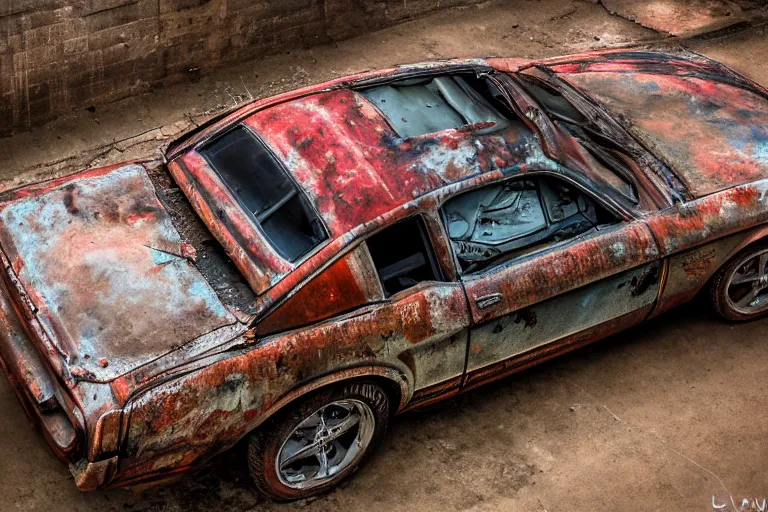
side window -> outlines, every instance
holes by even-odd
[[[392,295],[411,287],[422,281],[438,280],[440,275],[434,256],[433,250],[423,220],[420,216],[415,216],[397,223],[368,238],[367,243],[374,265],[387,296]]]
[[[463,273],[472,273],[551,244],[586,233],[603,224],[615,223],[615,217],[594,203],[590,198],[562,180],[551,178],[528,178],[511,180],[486,186],[455,197],[444,204],[442,212],[453,249]]]

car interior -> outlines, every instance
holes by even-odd
[[[463,273],[472,273],[551,244],[570,239],[615,222],[615,217],[594,202],[590,197],[560,179],[548,177],[532,177],[523,179],[514,179],[485,186],[451,198],[441,209],[454,252]]]
[[[456,259],[463,274],[470,274],[563,241],[586,235],[616,223],[618,219],[577,188],[560,179],[549,177],[527,177],[488,185],[453,197],[442,206],[442,214]],[[386,228],[368,238],[367,245],[386,294],[390,296],[424,281],[441,280],[441,273],[434,257],[434,251],[421,216],[414,216]]]
[[[368,238],[367,243],[370,254],[385,292],[389,296],[411,287],[420,282],[438,280],[441,274],[435,260],[432,246],[421,216],[414,216],[390,226]]]
[[[478,133],[491,133],[508,127],[514,122],[521,122],[500,99],[501,94],[493,83],[487,80],[478,78],[473,74],[456,74],[431,77],[408,79],[369,88],[361,91],[386,116],[397,133],[402,137],[407,138],[479,124],[492,123],[492,125],[478,130]]]

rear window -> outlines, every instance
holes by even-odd
[[[242,126],[231,130],[199,150],[243,207],[252,217],[276,251],[287,260],[294,262],[328,238],[326,230],[305,196],[273,154],[255,134]]]

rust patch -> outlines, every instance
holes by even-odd
[[[537,316],[535,312],[531,309],[524,309],[516,313],[514,321],[517,324],[524,323],[524,328],[534,328],[537,324]],[[496,328],[494,328],[494,332],[496,332]]]
[[[584,66],[574,73],[563,73],[559,75],[584,91],[622,120],[626,128],[672,168],[696,198],[735,186],[768,177],[768,100],[754,87],[732,85],[735,80],[720,69],[704,69],[700,66],[658,62],[652,67],[646,62],[635,63],[619,62],[595,62]]]
[[[520,122],[502,131],[485,135],[459,130],[452,130],[406,139],[399,137],[378,110],[362,95],[352,91],[335,91],[318,94],[272,107],[252,115],[244,120],[273,147],[291,172],[303,186],[333,234],[339,236],[350,230],[444,185],[499,168],[509,168],[526,160],[537,145],[532,131]]]
[[[631,296],[636,297],[641,295],[658,282],[659,272],[659,266],[653,265],[638,276],[633,277],[630,284],[631,286]]]
[[[39,187],[35,196],[19,191],[0,207],[0,243],[17,270],[19,283],[29,294],[38,317],[67,362],[83,378],[108,381],[193,339],[235,321],[197,269],[185,257],[180,236],[158,199],[144,166],[128,165],[119,168],[72,176],[65,182],[50,182],[47,189]]]
[[[686,275],[686,279],[693,280],[708,275],[711,271],[712,263],[716,254],[715,248],[709,248],[707,249],[699,250],[683,258],[682,262],[682,267]]]

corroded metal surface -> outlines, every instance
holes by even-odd
[[[659,262],[653,262],[613,276],[605,278],[571,292],[556,296],[516,310],[511,314],[501,315],[474,328],[471,333],[467,370],[473,373],[491,373],[487,367],[508,359],[512,356],[556,342],[639,311],[648,312],[655,302],[659,286]],[[636,315],[637,323],[645,319],[645,315]]]
[[[75,451],[80,440],[73,424],[62,409],[56,395],[57,391],[56,386],[43,361],[27,338],[11,303],[6,285],[0,283],[1,294],[0,299],[0,363],[11,378],[11,383],[25,405],[26,412],[32,421],[44,424],[44,431],[58,457],[65,460]]]
[[[107,381],[171,350],[180,344],[235,321],[197,270],[182,254],[182,241],[159,202],[143,167],[134,165],[56,183],[32,196],[20,191],[0,206],[0,242],[22,286],[29,293],[37,315],[75,376],[92,380]]]
[[[658,250],[650,232],[643,222],[636,222],[631,224],[607,229],[605,233],[593,236],[577,243],[547,251],[542,254],[493,269],[476,277],[464,278],[474,321],[479,324],[494,317],[515,312],[553,296],[559,295],[659,258]],[[478,305],[479,298],[497,293],[502,299],[492,306],[483,308]]]
[[[705,70],[664,70],[669,64],[661,62],[655,70],[618,62],[587,65],[575,72],[564,72],[558,75],[584,91],[621,118],[633,134],[658,156],[666,161],[687,186],[694,196],[699,197],[736,185],[768,177],[768,103],[763,95],[737,86],[708,79]]]
[[[709,240],[716,239],[764,223],[768,220],[768,179],[753,183],[739,186],[670,209],[648,219],[648,224],[659,242],[662,254],[669,255],[701,244]]]
[[[135,165],[99,169],[6,193],[0,197],[0,258],[6,271],[0,287],[0,359],[31,418],[37,418],[60,457],[68,461],[78,487],[88,489],[168,478],[229,448],[291,402],[323,386],[351,378],[377,379],[388,390],[397,411],[424,405],[526,367],[632,325],[691,298],[738,250],[767,235],[766,92],[728,69],[694,55],[609,51],[535,62],[512,59],[461,61],[411,66],[348,77],[252,103],[182,139],[170,148],[168,170]],[[608,170],[553,121],[512,75],[490,78],[510,104],[510,124],[489,133],[485,124],[408,138],[399,136],[382,113],[356,89],[387,80],[451,71],[490,73],[493,67],[553,84],[558,75],[595,97],[568,96],[597,117],[601,110],[622,114],[602,126],[621,140],[623,126],[658,154],[631,165],[641,198],[636,204],[620,194]],[[602,215],[589,230],[557,239],[477,273],[462,276],[443,219],[442,205],[454,195],[508,179],[534,175],[561,181],[592,199]],[[261,137],[300,186],[326,226],[330,237],[294,263],[281,258],[197,149],[209,139],[241,121]],[[416,214],[424,219],[423,243],[434,252],[434,275],[387,297],[366,238]],[[687,131],[680,131],[672,119],[686,119]]]
[[[653,237],[644,222],[635,223],[609,230],[605,233],[520,262],[516,262],[465,280],[467,292],[475,325],[471,331],[467,370],[474,372],[513,356],[568,337],[653,305],[659,286],[659,255]],[[500,299],[495,303],[485,302],[487,298],[496,297]]]
[[[273,96],[259,99],[217,117],[201,127],[186,134],[169,145],[166,155],[169,159],[173,159],[192,147],[202,142],[255,112],[292,100],[298,99],[320,92],[335,89],[346,88],[354,84],[363,84],[373,80],[402,76],[407,76],[436,70],[447,72],[461,70],[465,71],[479,69],[492,71],[493,65],[485,59],[452,59],[439,62],[426,62],[404,65],[394,68],[381,69],[362,72],[356,74],[341,77],[325,82],[290,91]]]
[[[183,467],[233,444],[263,421],[266,415],[285,395],[299,384],[344,367],[363,367],[375,363],[393,369],[407,378],[411,389],[433,384],[433,379],[459,375],[463,371],[466,337],[460,335],[469,323],[463,292],[458,284],[428,285],[385,304],[290,333],[267,338],[255,346],[213,356],[209,360],[197,362],[202,368],[172,382],[155,387],[137,396],[131,407],[131,419],[125,442],[122,478],[129,480],[170,468]]]
[[[544,158],[534,134],[524,123],[518,121],[503,131],[482,135],[460,130],[451,130],[409,139],[402,139],[391,129],[382,115],[363,95],[350,91],[336,91],[308,96],[263,110],[245,119],[283,159],[288,169],[303,186],[336,241],[359,226],[375,227],[374,220],[432,191],[467,178],[496,170],[507,170],[531,160]],[[278,287],[260,300],[264,305],[292,289],[304,273],[291,272],[292,266],[278,256],[246,217],[222,182],[198,153],[191,151],[171,165],[171,172],[188,194],[197,211],[206,221],[259,295],[280,283]],[[323,249],[334,256],[339,248],[332,242]],[[294,281],[279,283],[290,275]]]
[[[620,332],[638,324],[647,318],[653,308],[649,305],[604,323],[582,330],[538,347],[493,364],[482,367],[476,371],[467,374],[462,387],[463,391],[471,390],[479,386],[530,367],[581,347],[590,343]]]

